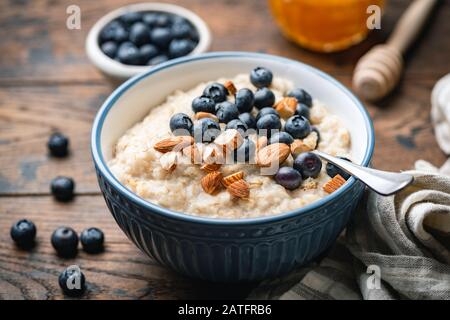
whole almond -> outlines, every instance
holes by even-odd
[[[219,122],[219,120],[216,115],[212,114],[213,113],[203,112],[197,112],[194,116],[195,119],[199,120],[204,118],[208,118],[211,119],[216,122]]]
[[[244,178],[244,173],[243,171],[239,171],[237,172],[227,176],[222,179],[222,184],[226,187],[230,186],[231,184]]]
[[[235,129],[228,129],[223,132],[214,140],[214,144],[218,145],[225,153],[227,153],[238,148],[243,142],[243,138],[239,131]]]
[[[191,145],[195,142],[194,141],[193,137],[189,136],[170,136],[172,137],[165,138],[161,140],[158,142],[153,146],[155,150],[160,152],[163,153],[169,152],[173,150],[176,151],[180,151],[187,146]]]
[[[261,136],[257,138],[256,145],[256,150],[257,152],[261,149],[267,146],[268,142],[268,140],[266,136]]]
[[[237,90],[233,82],[229,80],[224,83],[224,86],[228,91],[230,95],[235,95],[237,91]]]
[[[164,153],[160,158],[160,163],[163,169],[169,172],[169,173],[175,170],[177,163],[177,159],[178,155],[177,152],[169,151],[171,152]]]
[[[250,194],[250,187],[248,183],[244,180],[242,179],[232,183],[232,184],[227,187],[227,191],[234,197],[244,199],[248,199]]]
[[[311,132],[307,137],[302,140],[300,139],[295,139],[293,143],[292,143],[290,147],[291,149],[291,153],[295,156],[299,155],[300,153],[307,152],[314,150],[316,148],[317,144],[318,137],[316,132]]]
[[[296,110],[297,102],[296,98],[292,97],[286,97],[281,100],[275,105],[275,108],[280,115],[281,117],[285,119],[290,117],[294,114]]]
[[[214,171],[214,172],[209,173],[201,179],[201,185],[203,189],[206,193],[211,194],[211,195],[215,193],[221,188],[222,175],[223,174],[218,171]]]
[[[203,145],[198,143],[183,148],[182,152],[186,157],[190,158],[191,162],[194,164],[201,164],[202,162]]]
[[[206,145],[203,150],[203,152],[202,159],[204,164],[221,164],[225,163],[226,158],[225,157],[224,151],[218,146],[213,143]]]
[[[274,163],[279,165],[283,163],[288,157],[290,153],[290,148],[287,144],[281,143],[275,143],[267,146],[258,151],[256,159],[256,164],[261,167],[271,167]]]
[[[203,164],[200,168],[205,171],[208,172],[212,172],[217,171],[221,168],[222,164],[212,163],[205,163],[207,164]]]

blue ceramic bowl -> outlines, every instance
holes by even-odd
[[[163,102],[167,96],[177,89],[186,90],[201,82],[213,80],[222,77],[232,77],[239,73],[249,73],[255,66],[263,66],[272,70],[275,75],[289,79],[297,86],[302,87],[329,106],[330,111],[340,116],[349,130],[352,138],[352,155],[354,161],[365,166],[369,166],[374,146],[374,135],[371,120],[365,108],[343,85],[328,75],[310,66],[291,60],[270,55],[240,52],[218,52],[192,57],[187,57],[167,62],[129,80],[113,92],[100,109],[94,122],[92,134],[92,152],[99,183],[108,207],[120,227],[132,242],[150,257],[185,275],[206,280],[225,282],[250,281],[281,275],[312,260],[329,248],[346,225],[363,192],[363,184],[351,177],[343,187],[332,194],[305,207],[278,215],[247,219],[214,219],[188,215],[182,212],[176,212],[151,203],[139,197],[124,186],[116,179],[108,168],[107,161],[112,157],[114,144],[125,131],[143,118],[151,108]]]

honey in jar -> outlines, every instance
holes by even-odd
[[[302,46],[309,49],[322,52],[329,52],[343,50],[363,40],[367,35],[370,30],[367,25],[367,20],[371,14],[367,12],[368,7],[372,5],[377,5],[380,9],[383,8],[384,0],[269,0],[269,5],[274,16],[284,35],[288,38]]]

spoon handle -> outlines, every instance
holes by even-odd
[[[357,165],[353,163],[330,155],[317,150],[314,151],[314,153],[323,159],[335,165],[358,179],[374,191],[379,194],[386,196],[391,195],[401,190],[410,184],[414,179],[412,175],[404,173],[397,173],[378,170]]]

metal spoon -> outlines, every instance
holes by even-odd
[[[361,181],[371,189],[377,193],[386,196],[391,195],[401,190],[413,182],[414,179],[412,175],[404,173],[397,173],[378,170],[357,165],[353,163],[330,155],[317,150],[314,151],[314,153],[323,159],[335,165]]]

